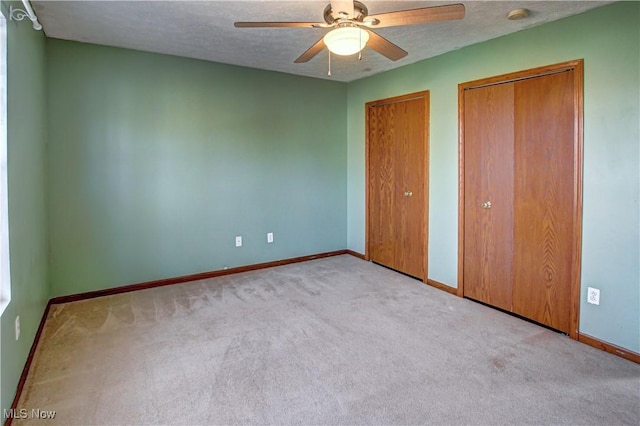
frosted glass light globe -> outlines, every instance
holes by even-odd
[[[323,39],[325,44],[330,51],[335,54],[345,56],[352,55],[361,51],[365,46],[369,39],[369,35],[367,31],[357,27],[341,27],[333,30],[326,34]]]

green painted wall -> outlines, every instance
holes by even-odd
[[[346,248],[346,84],[136,51],[47,39],[47,65],[49,153],[48,172],[51,283],[53,296],[75,293]],[[235,248],[235,235],[243,235],[244,247]],[[275,233],[275,243],[266,244],[266,232]]]
[[[431,90],[429,277],[452,286],[457,286],[457,162],[458,158],[457,107],[457,85],[462,82],[579,58],[585,59],[583,264],[580,331],[640,353],[640,212],[639,208],[640,180],[640,107],[640,2],[622,2],[580,15],[479,44],[349,84],[348,93],[348,248],[364,252],[364,102],[422,90]],[[601,289],[601,304],[596,306],[585,303],[588,285]]]
[[[27,22],[18,23],[7,20],[8,44],[8,78],[8,172],[9,220],[12,300],[1,318],[1,404],[3,409],[11,406],[17,384],[49,296],[47,257],[47,236],[45,190],[46,125],[45,102],[45,40],[42,32],[35,32]],[[21,319],[21,337],[17,342],[14,336],[14,320],[18,314]],[[8,4],[2,2],[3,15],[8,16]]]
[[[344,248],[364,252],[364,102],[421,90],[431,90],[430,278],[455,286],[457,279],[457,83],[576,58],[585,58],[585,167],[583,277],[583,302],[588,285],[602,290],[600,307],[582,303],[580,331],[640,353],[640,104],[640,3],[625,2],[480,44],[347,85],[180,58],[49,39],[25,23],[9,22],[9,206],[13,300],[1,318],[1,404],[8,408],[46,302],[49,297]],[[16,314],[22,319],[22,339],[14,341],[13,324]],[[244,235],[244,248],[234,248],[234,235]],[[275,244],[266,245],[265,232],[275,232]]]

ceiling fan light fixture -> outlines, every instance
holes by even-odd
[[[368,32],[361,28],[354,26],[347,26],[334,29],[325,35],[323,39],[326,46],[333,54],[344,56],[352,55],[361,51],[366,45],[369,39],[369,35]]]

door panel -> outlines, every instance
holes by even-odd
[[[513,254],[513,119],[513,84],[502,84],[464,91],[465,112],[464,121],[465,142],[464,147],[465,168],[464,173],[464,296],[507,310],[512,310]],[[484,202],[491,202],[490,208],[482,208]]]
[[[568,333],[570,329],[571,277],[574,218],[573,206],[574,168],[574,89],[573,72],[564,72],[515,83],[515,209],[514,294],[514,312],[551,327]]]
[[[392,125],[395,107],[391,105],[368,109],[369,131],[369,207],[370,211],[369,218],[369,231],[368,235],[370,258],[375,261],[384,265],[393,265],[395,261],[395,251],[394,238],[397,232],[394,221],[389,219],[397,208],[395,160]]]
[[[399,226],[402,226],[400,245],[397,250],[398,256],[396,260],[399,270],[416,277],[425,278],[426,250],[425,221],[426,198],[425,187],[426,176],[425,155],[425,104],[424,99],[415,99],[396,104],[396,108],[399,109],[396,138],[400,147],[398,153],[402,157],[397,159],[402,175],[401,179],[402,183],[399,187],[398,196],[402,205],[399,210],[403,212],[403,216]]]
[[[368,253],[370,260],[422,279],[426,279],[426,212],[427,208],[426,181],[427,177],[426,156],[427,130],[426,126],[427,102],[426,94],[418,96],[390,101],[367,104],[368,125]]]

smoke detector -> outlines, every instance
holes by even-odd
[[[529,10],[524,8],[518,8],[520,9],[515,9],[509,12],[507,16],[508,20],[518,20],[523,19],[529,16]]]

